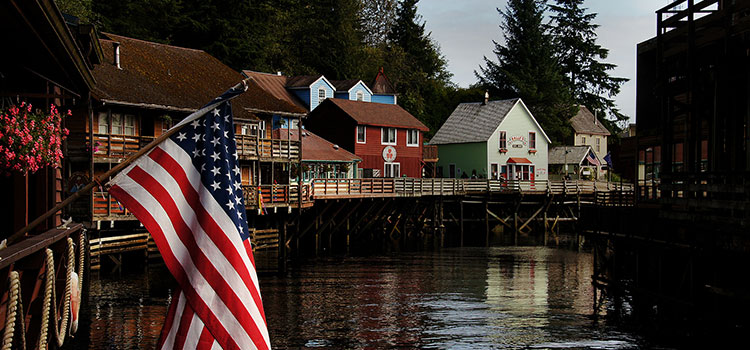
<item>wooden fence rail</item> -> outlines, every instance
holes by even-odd
[[[311,181],[311,193],[312,199],[383,197],[447,196],[489,193],[559,194],[566,195],[585,195],[595,202],[599,193],[619,193],[619,196],[631,196],[625,203],[632,203],[633,185],[628,184],[586,181],[550,181],[546,180],[526,181],[482,180],[475,179],[397,178],[363,178],[361,179],[315,179]],[[609,197],[603,196],[603,201]]]

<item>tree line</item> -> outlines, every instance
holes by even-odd
[[[595,44],[597,26],[591,23],[596,14],[587,14],[582,7],[583,0],[554,0],[549,21],[544,15],[548,8],[545,0],[510,0],[506,10],[499,10],[504,41],[495,43],[496,62],[485,57],[485,63],[476,73],[478,82],[467,88],[460,88],[451,81],[452,76],[438,44],[425,29],[425,22],[418,13],[418,0],[325,0],[311,1],[287,0],[57,0],[58,6],[65,12],[78,16],[82,21],[96,24],[101,31],[152,41],[204,50],[236,70],[247,69],[268,72],[280,71],[287,75],[323,74],[330,79],[361,79],[369,83],[381,66],[399,93],[398,103],[436,132],[458,103],[481,100],[487,89],[493,98],[522,97],[555,143],[563,143],[570,134],[567,120],[572,116],[574,104],[584,104],[597,111],[611,116],[609,126],[624,117],[617,110],[612,99],[625,79],[610,77],[608,73],[615,66],[599,62],[606,58],[607,50]]]

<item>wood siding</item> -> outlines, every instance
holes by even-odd
[[[396,150],[397,157],[394,162],[400,163],[401,175],[405,175],[409,177],[421,178],[422,135],[419,131],[419,141],[416,147],[406,147],[407,133],[408,129],[396,128],[396,145],[392,145]],[[381,143],[381,127],[370,126],[366,126],[366,144],[355,143],[354,153],[364,160],[360,163],[359,168],[366,169],[379,169],[383,171],[385,162],[382,156],[383,149],[388,146]],[[349,135],[356,140],[356,127],[350,131]]]

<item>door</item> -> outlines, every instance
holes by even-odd
[[[498,165],[497,163],[493,163],[492,162],[491,167],[490,179],[498,179],[499,177],[498,169]]]

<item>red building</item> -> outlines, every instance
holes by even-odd
[[[358,177],[422,177],[422,134],[430,129],[398,105],[336,99],[327,99],[309,114],[304,124],[306,128],[329,141],[353,153],[362,159]]]

